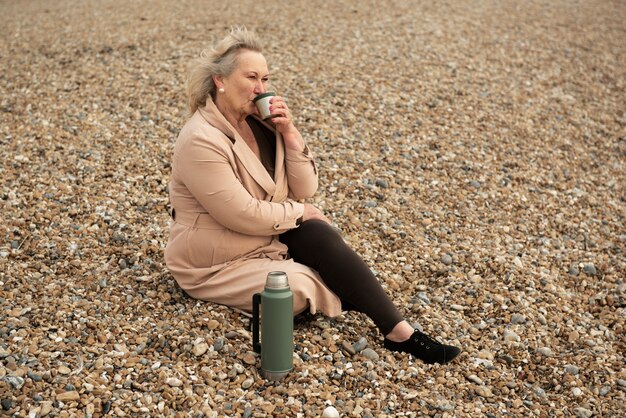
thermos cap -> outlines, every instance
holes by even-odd
[[[268,273],[265,287],[269,289],[284,289],[289,288],[288,280],[286,272],[275,271]]]

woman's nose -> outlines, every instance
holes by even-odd
[[[255,86],[255,93],[257,94],[261,94],[266,92],[266,88],[262,80],[258,80]]]

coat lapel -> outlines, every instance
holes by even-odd
[[[277,201],[282,201],[287,197],[288,191],[287,177],[285,174],[285,147],[284,142],[280,133],[276,132],[275,127],[269,123],[257,118],[260,122],[272,132],[275,132],[276,149],[275,150],[275,167],[274,176],[275,192],[272,200]]]
[[[247,172],[254,180],[258,184],[272,197],[276,194],[276,184],[260,161],[239,134],[225,118],[217,108],[210,97],[207,100],[205,108],[199,110],[206,121],[226,135],[233,143],[232,149],[235,154]],[[282,167],[282,162],[278,164],[278,145],[280,142],[282,148],[282,140],[279,142],[277,137],[277,156],[276,167]]]

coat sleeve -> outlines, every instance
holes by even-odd
[[[289,189],[289,196],[296,200],[309,198],[313,196],[318,187],[318,174],[316,165],[312,154],[307,145],[304,152],[297,151],[286,148],[285,153],[285,160]]]
[[[178,174],[188,189],[201,205],[217,222],[230,229],[247,235],[268,236],[282,233],[297,226],[297,220],[304,214],[304,205],[289,199],[284,202],[273,202],[257,199],[250,194],[240,181],[236,174],[226,149],[216,141],[211,141],[196,135],[189,140],[180,151],[176,157],[176,163]]]

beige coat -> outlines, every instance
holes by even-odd
[[[312,313],[319,311],[329,316],[337,316],[342,307],[336,295],[326,287],[316,271],[287,258],[287,247],[279,241],[278,235],[296,227],[296,220],[303,215],[304,205],[295,200],[311,197],[317,189],[318,180],[316,167],[309,149],[304,153],[286,149],[281,135],[276,132],[276,159],[273,180],[261,162],[209,98],[205,107],[196,111],[183,127],[175,144],[169,193],[171,204],[175,211],[175,220],[171,221],[169,238],[165,251],[165,259],[167,266],[182,289],[192,297],[251,311],[252,294],[262,291],[268,271],[286,271],[294,297],[294,312],[299,313],[308,307]],[[274,132],[273,126],[265,125]]]

